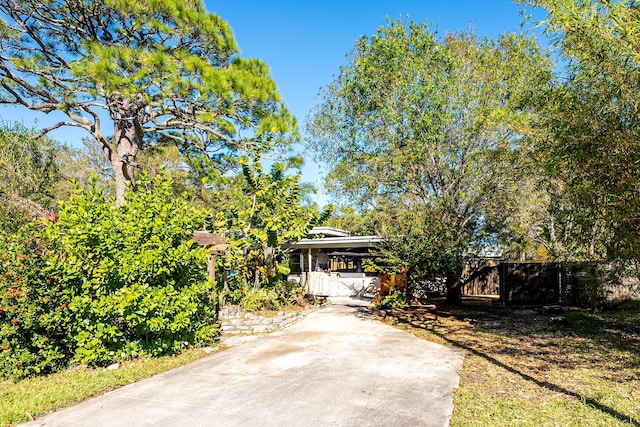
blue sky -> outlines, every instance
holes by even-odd
[[[516,31],[520,28],[522,7],[507,0],[341,0],[310,1],[276,0],[231,0],[223,1],[205,0],[206,9],[219,15],[231,25],[237,40],[243,57],[257,57],[267,63],[289,109],[298,119],[303,131],[305,119],[317,101],[317,94],[322,86],[329,84],[346,60],[346,56],[360,36],[374,34],[379,26],[385,25],[385,19],[407,18],[419,22],[429,21],[442,35],[450,31],[473,30],[477,36],[495,37],[506,31]],[[17,107],[0,108],[0,118],[13,121],[21,121],[27,126],[41,128],[66,118],[62,113],[56,113],[46,116]],[[315,164],[311,156],[307,156],[302,179],[317,185],[321,191],[315,199],[322,205],[331,200],[322,190],[322,167]],[[62,128],[50,134],[54,139],[69,143],[78,143],[85,134],[75,128]]]
[[[419,22],[429,21],[442,35],[450,31],[473,30],[477,36],[495,37],[506,31],[516,31],[520,28],[522,7],[508,0],[342,0],[309,1],[277,0],[273,1],[239,0],[223,1],[205,0],[207,9],[218,14],[231,25],[243,57],[257,57],[266,62],[289,109],[298,118],[302,130],[309,112],[317,102],[317,95],[321,86],[329,84],[346,60],[345,56],[361,36],[374,34],[379,26],[385,25],[385,19],[407,18]],[[311,156],[307,156],[302,180],[315,183],[321,190],[322,182],[322,167],[315,164]],[[322,192],[315,199],[322,205],[331,200]]]

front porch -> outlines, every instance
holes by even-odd
[[[370,251],[375,249],[382,240],[381,236],[353,236],[345,231],[327,227],[316,227],[310,231],[309,237],[289,245],[289,251],[292,258],[291,273],[288,279],[299,282],[311,295],[326,297],[350,297],[357,296],[361,297],[378,295],[380,287],[379,274],[367,270],[364,260],[376,256]]]

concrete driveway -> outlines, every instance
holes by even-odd
[[[409,334],[373,320],[367,308],[353,300],[344,300],[313,312],[297,323],[281,331],[258,336],[229,338],[226,342],[233,347],[225,351],[213,354],[188,365],[122,388],[36,420],[26,425],[40,426],[306,426],[447,426],[453,410],[452,391],[458,384],[458,373],[464,356],[459,352],[419,339]]]

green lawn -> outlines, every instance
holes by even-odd
[[[63,372],[41,377],[30,378],[16,382],[0,382],[0,425],[5,426],[23,422],[119,387],[189,363],[206,355],[205,350],[200,348],[185,351],[178,355],[159,358],[144,358],[124,363],[116,370],[112,370],[81,367],[75,367]]]
[[[460,375],[460,386],[454,394],[454,414],[450,423],[454,426],[640,426],[640,306],[628,305],[626,309],[608,310],[595,314],[580,310],[564,310],[569,325],[558,328],[548,325],[548,318],[530,310],[491,309],[487,307],[441,307],[437,321],[433,315],[417,310],[397,311],[385,320],[418,336],[465,352],[465,360]]]

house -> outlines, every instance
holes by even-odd
[[[308,233],[308,237],[297,242],[286,245],[286,250],[290,253],[292,261],[289,279],[299,282],[310,294],[318,296],[360,296],[377,293],[380,287],[379,274],[368,270],[364,261],[375,256],[375,249],[384,239],[379,236],[355,236],[347,231],[329,227],[315,227]]]

